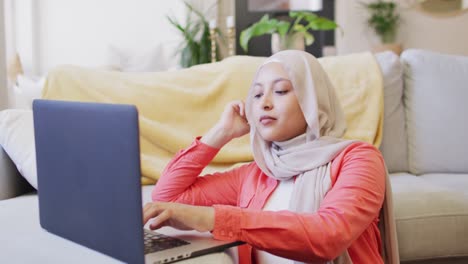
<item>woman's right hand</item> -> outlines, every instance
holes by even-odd
[[[244,102],[239,100],[240,101],[233,101],[227,104],[217,124],[230,134],[232,140],[233,139],[242,136],[246,134],[250,131],[250,127],[246,118],[245,111],[245,106]]]
[[[202,137],[201,141],[213,147],[220,148],[231,140],[235,138],[240,137],[246,134],[250,131],[250,127],[247,121],[245,113],[245,106],[244,102],[239,100],[240,101],[233,101],[227,104],[219,120],[214,127],[210,129],[207,134]]]

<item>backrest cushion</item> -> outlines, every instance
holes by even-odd
[[[405,125],[405,114],[402,100],[403,94],[403,69],[398,56],[392,52],[388,51],[375,54],[383,75],[384,89],[384,121],[382,142],[380,148],[386,163],[389,172],[404,172],[408,171],[407,136]]]
[[[416,174],[443,172],[450,173],[468,173],[468,141],[466,137],[468,133],[468,57],[441,54],[429,51],[415,50],[407,50],[402,54],[401,59],[404,69],[404,80],[405,84],[404,101],[407,121],[409,172]]]
[[[33,124],[33,114],[31,110],[23,109],[8,109],[0,111],[0,145],[8,155],[16,166],[21,175],[37,190],[36,154],[35,149],[34,129]]]

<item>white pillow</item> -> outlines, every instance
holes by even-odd
[[[36,159],[34,134],[33,121],[33,115],[31,110],[17,109],[9,109],[0,111],[0,144],[12,160],[23,177],[37,190],[37,182]]]
[[[384,115],[383,136],[380,148],[388,169],[390,173],[408,171],[407,135],[405,127],[405,114],[402,100],[403,94],[403,67],[398,56],[394,53],[390,51],[375,54],[383,75],[384,87]]]
[[[408,158],[409,172],[418,175],[428,173],[468,173],[468,142],[466,138],[468,131],[468,106],[467,102],[468,94],[468,56],[443,54],[426,50],[409,49],[404,51],[400,57],[404,67],[405,91],[404,101],[406,114],[406,124],[408,136]]]
[[[178,68],[179,56],[175,54],[175,47],[173,43],[169,42],[165,43],[160,43],[148,48],[128,49],[117,47],[113,45],[109,45],[107,51],[107,66],[111,69],[127,72],[153,72],[164,71]]]
[[[17,81],[13,88],[14,98],[15,102],[14,108],[25,109],[32,109],[32,101],[41,97],[42,92],[45,81],[45,77],[39,78],[37,79],[23,75],[17,75]]]

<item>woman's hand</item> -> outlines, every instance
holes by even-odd
[[[202,232],[211,231],[214,227],[214,219],[215,215],[214,208],[202,206],[194,206],[176,203],[158,202],[152,202],[145,205],[143,209],[143,222],[144,226],[152,217],[153,219],[149,227],[152,230],[160,228],[164,226],[170,226],[182,230],[196,230]]]
[[[250,127],[247,121],[245,111],[245,105],[243,101],[234,101],[227,104],[223,112],[219,121],[218,120],[218,125],[224,128],[224,130],[230,132],[232,138],[231,139],[235,138],[240,137],[246,134],[250,131]]]
[[[201,141],[207,144],[217,148],[221,148],[225,144],[231,140],[235,138],[240,137],[246,134],[250,131],[250,127],[247,121],[245,113],[245,106],[244,102],[239,100],[240,101],[234,101],[227,104],[219,120],[215,126],[208,131],[208,133],[202,137]]]

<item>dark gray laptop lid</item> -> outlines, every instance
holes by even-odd
[[[140,173],[138,114],[135,106],[125,105],[44,100],[34,100],[33,107],[37,165],[40,218],[40,225],[48,231],[128,263],[144,263]]]

